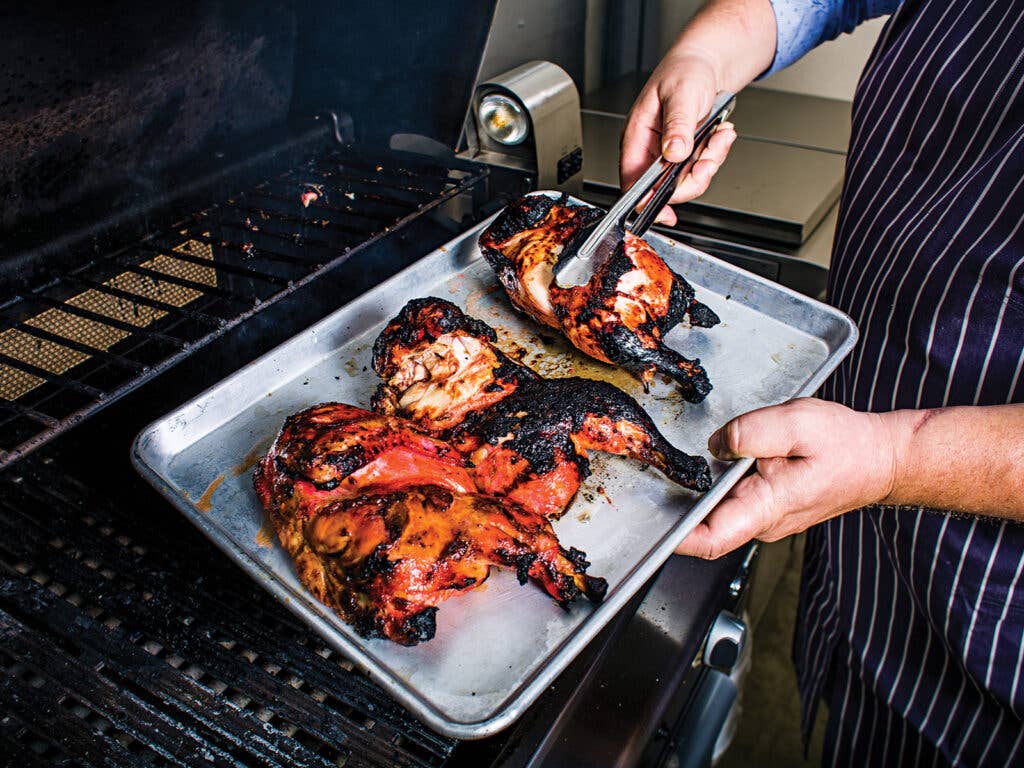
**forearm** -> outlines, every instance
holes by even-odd
[[[738,92],[769,67],[774,59],[776,44],[776,22],[771,3],[767,0],[710,0],[689,22],[674,42],[661,66],[671,65],[673,60],[694,57],[701,58],[713,68],[719,90]]]
[[[880,415],[888,427],[895,446],[892,489],[882,503],[921,506],[994,516],[1024,521],[1024,404],[956,407],[918,411],[899,411]]]

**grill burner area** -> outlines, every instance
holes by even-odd
[[[179,516],[145,513],[160,503],[140,479],[121,491],[133,504],[114,504],[66,472],[66,463],[54,461],[44,450],[0,475],[0,524],[15,534],[0,539],[0,682],[0,752],[21,765],[126,764],[136,765],[440,766],[456,745],[421,725],[236,568]]]
[[[102,255],[0,305],[0,469],[88,415],[105,406],[363,248],[481,181],[487,169],[452,159],[439,162],[413,155],[331,146],[301,161],[130,245]]]

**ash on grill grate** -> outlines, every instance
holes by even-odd
[[[5,755],[22,755],[26,764],[116,763],[146,765],[441,766],[455,744],[427,730],[335,652],[326,647],[176,515],[139,514],[148,495],[141,485],[125,490],[134,503],[117,508],[36,455],[0,477],[0,525],[18,534],[0,539],[0,742]]]
[[[349,148],[332,147],[235,195],[199,211],[173,227],[94,261],[0,307],[0,468],[169,367],[356,252],[483,180],[487,169],[453,159],[446,165],[405,154],[392,153],[378,159]]]

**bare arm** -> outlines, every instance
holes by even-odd
[[[711,0],[689,22],[649,79],[630,112],[622,142],[620,173],[623,188],[628,188],[660,153],[672,161],[683,161],[689,154],[696,125],[708,112],[718,91],[737,92],[770,66],[774,58],[776,42],[776,20],[769,0]],[[689,176],[681,182],[671,202],[682,202],[703,193],[735,138],[735,130],[728,123],[716,135]],[[667,207],[658,220],[671,224],[676,218]]]
[[[882,503],[924,506],[1024,521],[1024,403],[999,406],[955,407],[918,411],[899,411],[883,415],[893,436],[895,458],[892,490]]]
[[[1024,404],[896,411],[882,414],[857,412],[838,404],[807,398],[753,411],[733,419],[711,436],[708,447],[719,459],[757,458],[756,471],[742,479],[676,551],[713,559],[755,538],[772,542],[853,509],[870,504],[922,506],[1024,521]]]

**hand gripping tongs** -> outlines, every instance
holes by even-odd
[[[650,228],[659,212],[669,200],[680,177],[689,173],[717,127],[728,117],[736,104],[733,94],[723,92],[717,96],[709,114],[695,132],[692,152],[683,162],[673,163],[659,157],[623,195],[605,216],[582,230],[566,247],[554,268],[557,285],[567,288],[586,284],[600,267],[610,259],[627,230],[637,236],[643,236]],[[626,221],[652,189],[656,190],[643,209],[632,221]]]

